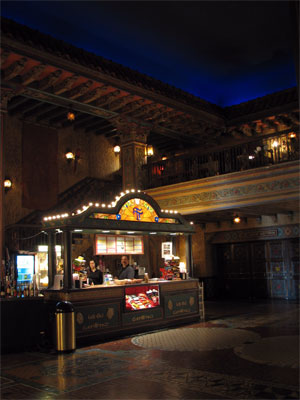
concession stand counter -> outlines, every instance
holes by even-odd
[[[192,274],[191,236],[194,232],[194,227],[175,211],[162,210],[152,198],[143,192],[131,190],[121,194],[115,201],[108,205],[93,203],[83,206],[71,214],[64,214],[44,217],[43,228],[48,233],[48,271],[49,287],[43,291],[45,303],[51,316],[57,303],[65,301],[71,302],[74,308],[76,337],[77,341],[93,338],[106,338],[180,324],[199,320],[199,288],[197,279],[189,278]],[[92,238],[93,254],[107,259],[113,256],[119,259],[125,254],[136,259],[140,257],[141,271],[147,272],[139,279],[106,281],[102,284],[92,286],[88,284],[74,285],[74,279],[72,257],[74,253],[74,242],[72,246],[72,236],[79,232]],[[58,284],[57,262],[55,249],[57,233],[62,235],[62,250],[63,270]],[[179,268],[171,275],[162,275],[161,270],[165,264],[169,270],[180,257],[180,265],[185,267],[185,273],[179,274]]]

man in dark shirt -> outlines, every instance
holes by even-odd
[[[120,280],[123,279],[132,279],[134,278],[134,274],[135,272],[133,267],[129,265],[129,260],[127,256],[122,256],[121,259],[122,270],[120,272],[118,277]]]

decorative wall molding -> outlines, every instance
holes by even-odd
[[[281,165],[271,166],[230,174],[230,179],[227,175],[217,176],[210,178],[191,181],[148,190],[147,193],[154,198],[163,209],[177,209],[181,214],[197,213],[227,209],[239,206],[264,204],[272,201],[298,199],[299,197],[299,162],[295,161]]]
[[[213,244],[222,243],[245,242],[261,240],[267,240],[282,239],[295,238],[299,237],[300,227],[297,223],[293,225],[278,226],[250,229],[218,232],[213,235],[210,241]]]

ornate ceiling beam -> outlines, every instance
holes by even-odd
[[[22,58],[14,62],[8,67],[4,70],[2,72],[3,76],[3,80],[8,81],[14,78],[19,75],[20,75],[21,71],[23,71],[25,67],[26,61],[27,63],[27,59],[26,57],[22,57]]]
[[[59,107],[58,109],[52,111],[50,116],[47,119],[49,120],[49,124],[52,125],[59,123],[61,121],[66,121],[67,119],[67,114],[68,110],[64,109],[63,109]]]
[[[45,112],[39,113],[38,117],[36,113],[34,113],[36,117],[36,122],[39,122],[43,120],[48,120],[52,118],[53,118],[54,114],[55,116],[56,114],[52,112],[55,110],[59,113],[61,112],[61,108],[58,108],[52,105],[49,105],[45,107]]]
[[[20,107],[22,108],[17,110],[16,109],[17,113],[22,114],[22,118],[25,119],[36,113],[36,109],[37,110],[41,108],[42,105],[44,110],[45,106],[38,101],[36,100],[27,99],[27,101],[23,107]]]
[[[18,113],[18,111],[24,103],[29,102],[28,98],[21,96],[17,96],[13,98],[12,99],[8,105],[8,110],[9,114],[13,115],[16,113]]]
[[[90,103],[96,100],[104,94],[107,90],[109,86],[105,85],[96,88],[82,96],[82,98],[78,99],[80,101],[87,104],[88,103]]]
[[[93,81],[89,80],[88,81],[81,84],[80,84],[65,94],[65,95],[67,98],[72,100],[77,98],[87,93],[92,85],[93,85]]]
[[[3,49],[1,53],[0,62],[1,62],[1,66],[4,65],[8,58],[11,53],[9,50],[5,49]]]
[[[158,92],[160,90],[154,91],[115,77],[103,72],[100,68],[94,69],[78,64],[74,61],[63,58],[45,51],[45,50],[33,48],[29,45],[22,43],[20,43],[6,36],[2,37],[2,38],[2,46],[7,47],[18,54],[25,55],[33,59],[42,60],[46,60],[49,64],[73,73],[84,76],[97,82],[110,85],[135,95],[152,100],[158,103],[163,104],[172,108],[180,110],[196,116],[205,122],[207,122],[219,127],[224,125],[223,117],[219,115],[216,111],[208,111],[205,109],[200,109],[201,105],[197,108],[177,99],[174,99]]]
[[[96,103],[97,106],[102,106],[100,107],[108,106],[118,98],[121,93],[121,91],[117,89],[113,91],[108,93],[107,95],[100,98]]]
[[[40,64],[35,66],[26,73],[21,77],[21,83],[26,86],[35,81],[39,79],[38,78],[44,70],[45,70],[46,66],[45,64]]]
[[[114,101],[110,104],[110,110],[114,111],[118,110],[128,104],[134,101],[135,97],[134,95],[128,94]]]
[[[71,89],[71,88],[77,80],[79,77],[79,76],[74,74],[74,75],[69,77],[65,79],[61,82],[54,86],[53,91],[53,92],[55,95],[59,95]]]

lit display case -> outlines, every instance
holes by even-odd
[[[125,287],[125,311],[132,311],[143,310],[156,307],[160,305],[160,300],[159,285],[138,285],[140,286]]]

